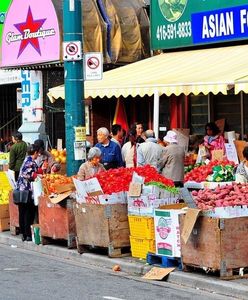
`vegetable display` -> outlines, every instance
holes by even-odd
[[[207,188],[202,190],[196,191],[192,191],[192,195],[194,200],[196,204],[199,209],[204,210],[212,209],[216,207],[223,207],[241,205],[248,205],[248,184],[241,184],[233,183],[229,185],[220,186],[213,190]]]
[[[98,179],[98,180],[102,188],[104,193],[107,194],[115,193],[123,191],[129,191],[129,186],[132,180],[133,172],[136,172],[140,176],[145,177],[145,184],[151,183],[151,184],[155,185],[158,183],[159,186],[169,190],[175,189],[174,184],[172,180],[166,178],[158,173],[154,167],[147,165],[146,166],[133,168],[125,168],[111,169],[105,172],[102,172],[94,176]]]
[[[209,164],[200,166],[196,168],[195,168],[186,174],[185,175],[184,180],[185,182],[190,181],[200,182],[207,181],[232,181],[233,177],[232,173],[235,165],[234,162],[228,161],[229,160],[226,160],[222,161],[211,161]],[[216,171],[218,174],[216,177],[212,175],[216,175]],[[222,172],[218,173],[220,170]]]
[[[205,164],[204,162],[200,162],[202,163],[190,164],[186,166],[184,166],[184,172],[185,174],[196,168],[197,168],[202,165],[206,165]]]

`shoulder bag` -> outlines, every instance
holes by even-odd
[[[13,190],[13,200],[14,204],[18,205],[19,204],[24,203],[26,204],[31,202],[31,192],[29,190],[25,190],[21,191],[17,189]]]

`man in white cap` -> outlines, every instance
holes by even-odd
[[[184,159],[185,155],[183,147],[182,147],[178,144],[177,135],[175,131],[169,130],[163,140],[166,144],[166,146],[163,152],[163,155],[161,160],[160,163],[162,167],[162,174],[166,177],[172,179],[174,182],[175,186],[181,187],[183,186],[184,174]]]
[[[156,140],[154,131],[149,129],[145,131],[145,135],[146,139],[144,143],[141,143],[137,149],[137,165],[139,166],[143,166],[148,164],[153,166],[159,171],[160,169],[159,162],[162,156],[163,149],[165,149],[165,148],[157,143],[157,138]]]

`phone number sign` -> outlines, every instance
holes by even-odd
[[[151,46],[152,50],[163,49],[178,48],[215,43],[219,43],[231,41],[248,39],[248,5],[247,0],[217,0],[213,1],[201,0],[151,0]]]

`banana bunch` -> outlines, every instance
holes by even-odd
[[[9,190],[4,190],[0,189],[0,205],[3,204],[8,204],[9,202]]]

